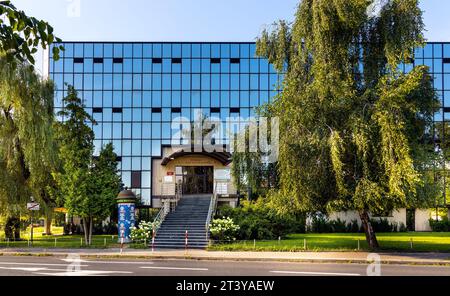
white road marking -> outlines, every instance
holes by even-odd
[[[150,269],[167,270],[180,270],[197,271],[207,271],[210,269],[206,268],[191,268],[173,267],[150,267],[144,266],[139,268],[146,269]]]
[[[59,264],[41,263],[29,263],[11,262],[0,262],[0,265],[17,265],[28,266],[32,265],[33,266],[61,266],[66,267],[69,265],[65,264]],[[80,265],[80,267],[86,267],[89,265]]]
[[[52,273],[40,272],[34,273],[38,275],[59,276],[99,276],[113,274],[131,274],[134,272],[126,271],[112,271],[92,270],[82,270],[78,271],[68,271],[56,273]]]
[[[84,263],[107,264],[147,264],[154,264],[154,262],[147,262],[129,261],[100,261],[82,260],[63,259],[61,259],[62,261],[71,262],[69,263],[78,262]]]
[[[345,276],[359,276],[362,274],[350,273],[339,273],[321,272],[310,272],[292,271],[270,271],[271,273],[284,274],[295,274],[314,275],[326,275]]]

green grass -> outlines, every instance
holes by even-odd
[[[281,240],[256,241],[256,248],[253,241],[244,241],[222,244],[213,244],[208,250],[237,251],[305,251],[304,246],[304,241],[306,238],[307,251],[358,251],[358,239],[360,246],[360,250],[369,250],[368,246],[365,240],[364,234],[292,234]],[[408,233],[378,233],[377,236],[381,250],[389,251],[428,252],[450,252],[450,233],[424,233],[410,232]],[[411,250],[411,238],[413,241],[413,247]]]
[[[32,247],[37,248],[86,248],[84,237],[83,235],[73,235],[63,236],[63,227],[52,227],[52,231],[53,235],[45,236],[42,234],[44,230],[43,227],[36,227],[34,230]],[[4,231],[0,232],[0,248],[10,247],[11,248],[28,248],[29,246],[30,232],[28,228],[26,231],[21,232],[21,241],[13,241],[15,242],[5,240],[4,235]],[[92,245],[88,248],[105,248],[118,247],[117,239],[117,235],[113,236],[109,235],[94,235],[92,239]]]

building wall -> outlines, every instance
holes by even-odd
[[[337,212],[330,214],[329,219],[331,220],[335,220],[339,219],[342,221],[346,221],[344,222],[349,223],[355,220],[357,221],[359,226],[361,226],[361,220],[358,213],[355,211],[340,211],[342,212]],[[406,220],[406,209],[399,209],[394,211],[393,210],[392,216],[388,217],[371,217],[374,219],[385,219],[391,223],[397,223],[399,226],[402,222],[405,227],[407,223]]]
[[[427,209],[416,209],[415,214],[415,231],[423,232],[428,231],[432,231],[429,221],[431,214],[431,210]]]
[[[159,197],[162,195],[167,195],[169,190],[170,191],[169,195],[174,195],[175,181],[175,168],[178,166],[210,166],[214,167],[214,170],[219,169],[230,169],[232,165],[225,166],[220,162],[213,158],[201,155],[191,155],[189,156],[183,156],[171,161],[165,166],[161,165],[163,159],[153,159],[153,168],[152,175],[153,185],[152,194],[153,198],[152,202],[152,206],[157,208],[161,206],[161,203]],[[165,147],[163,150],[163,156],[167,157],[176,151],[170,147]],[[233,183],[235,182],[230,182],[228,188],[228,193],[231,195],[235,195],[237,191]],[[164,180],[167,178],[172,180]]]

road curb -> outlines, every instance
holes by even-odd
[[[256,262],[268,262],[301,263],[313,263],[334,264],[338,263],[343,264],[369,264],[373,262],[363,259],[339,258],[276,258],[266,257],[262,258],[246,257],[227,257],[186,255],[164,255],[150,254],[146,255],[136,254],[100,254],[76,253],[83,259],[140,259],[159,260],[163,259],[170,260],[184,260],[207,261],[233,261]],[[450,260],[409,260],[387,259],[381,259],[381,264],[400,265],[436,266],[450,266]],[[19,256],[24,257],[28,256],[35,257],[66,257],[75,254],[68,252],[59,252],[55,253],[49,252],[1,252],[0,256]]]

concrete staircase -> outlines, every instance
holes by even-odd
[[[208,244],[208,240],[205,226],[208,215],[211,200],[212,196],[198,195],[200,196],[185,196],[181,198],[175,210],[167,215],[156,234],[154,247],[157,249],[178,249],[185,248],[185,237],[186,229],[188,232],[188,249],[205,249]]]

